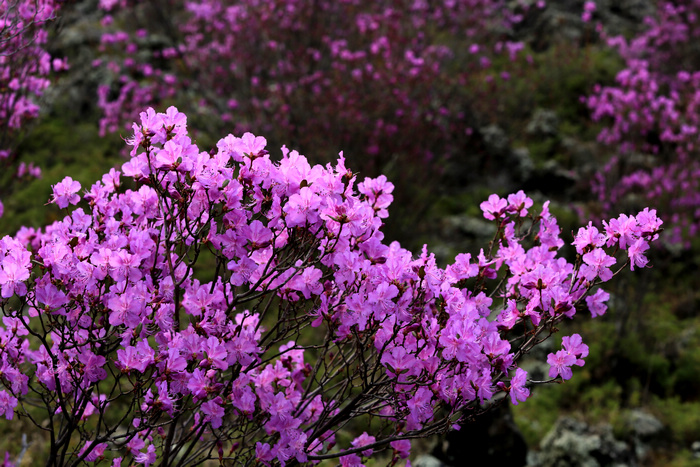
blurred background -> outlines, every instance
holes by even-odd
[[[591,350],[586,363],[567,384],[536,386],[528,402],[494,413],[448,438],[418,443],[417,454],[432,454],[435,462],[456,466],[489,461],[502,465],[609,465],[700,466],[700,245],[695,236],[700,204],[696,104],[700,103],[700,53],[696,34],[700,2],[643,0],[553,1],[458,0],[284,1],[73,0],[55,3],[55,18],[35,25],[47,35],[37,43],[54,61],[43,75],[51,84],[30,99],[39,109],[14,124],[8,103],[0,121],[8,157],[3,158],[1,235],[13,234],[22,227],[41,228],[64,215],[54,206],[46,206],[53,185],[69,175],[87,189],[107,171],[124,163],[132,124],[149,105],[161,112],[173,104],[188,115],[188,124],[202,150],[214,149],[218,138],[247,131],[266,137],[272,158],[281,157],[281,146],[299,150],[317,164],[332,162],[342,150],[348,166],[361,177],[384,174],[395,184],[395,200],[384,228],[386,238],[416,252],[426,243],[444,267],[459,252],[478,254],[494,234],[478,207],[492,192],[503,196],[522,189],[539,204],[548,199],[568,242],[581,225],[650,207],[658,210],[667,232],[650,254],[650,267],[617,277],[604,288],[612,294],[609,313],[593,320],[584,316],[563,326],[563,335],[579,332]],[[546,373],[546,347],[526,368],[533,380]],[[1,79],[3,98],[29,93],[13,85],[11,70]],[[6,55],[0,65],[16,70],[19,55]],[[0,452],[16,439],[0,435]],[[30,163],[41,170],[40,178],[26,169]],[[0,432],[9,433],[7,424],[0,422]]]

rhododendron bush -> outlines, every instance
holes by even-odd
[[[513,40],[513,29],[532,8],[524,1],[510,7],[504,0],[459,0],[446,2],[402,1],[320,1],[256,0],[235,2],[216,0],[135,2],[130,0],[104,0],[99,3],[106,12],[99,64],[110,70],[112,79],[99,88],[99,104],[104,113],[100,130],[114,132],[131,123],[144,104],[175,103],[213,128],[230,125],[238,132],[262,132],[283,143],[319,151],[343,149],[358,170],[378,176],[394,158],[420,165],[421,174],[436,167],[428,161],[462,154],[473,125],[478,125],[477,108],[493,106],[490,97],[462,96],[466,83],[487,79],[493,61],[519,61],[525,67],[524,44]],[[408,166],[396,174],[403,177]],[[319,142],[318,134],[329,135]]]
[[[605,121],[605,126],[599,135],[600,141],[615,148],[617,154],[598,175],[594,187],[608,213],[626,204],[653,199],[669,218],[671,229],[670,241],[688,246],[700,227],[700,165],[698,161],[698,139],[700,124],[697,109],[700,104],[700,65],[697,44],[700,16],[700,1],[692,0],[681,2],[658,2],[656,16],[645,18],[646,30],[630,40],[620,37],[607,37],[608,45],[616,48],[626,63],[626,67],[617,75],[615,86],[598,86],[587,100],[593,119]]]
[[[645,252],[660,231],[661,222],[652,209],[581,228],[572,242],[577,254],[573,263],[558,253],[565,244],[547,202],[538,210],[522,191],[503,198],[493,195],[481,205],[484,217],[497,225],[497,235],[478,255],[460,254],[447,268],[440,268],[426,248],[416,257],[396,243],[384,244],[381,228],[391,202],[393,185],[383,176],[358,182],[341,155],[335,164],[311,166],[303,155],[283,147],[280,160],[274,161],[260,135],[226,136],[208,153],[189,139],[185,116],[172,106],[163,115],[149,108],[133,126],[130,160],[82,193],[80,184],[68,177],[54,186],[52,201],[68,211],[65,218],[39,231],[27,228],[0,241],[0,287],[3,315],[0,337],[0,413],[9,421],[26,416],[50,436],[50,466],[114,459],[114,465],[192,465],[207,459],[231,460],[236,464],[288,465],[338,458],[341,465],[359,465],[368,457],[384,452],[392,464],[408,456],[412,438],[444,432],[484,412],[488,401],[520,403],[528,398],[531,381],[519,364],[524,354],[556,332],[557,323],[587,309],[593,317],[605,313],[608,294],[597,286],[628,268],[646,267]],[[583,365],[589,350],[577,333],[563,338],[561,349],[548,356],[550,382],[571,378],[573,365]],[[355,418],[373,428],[346,443],[341,435]]]
[[[67,68],[65,60],[51,57],[45,48],[48,38],[47,26],[54,19],[60,2],[52,0],[0,0],[0,165],[4,170],[0,191],[0,195],[7,195],[10,191],[9,187],[18,181],[31,177],[40,177],[41,173],[40,169],[30,161],[18,161],[15,151],[18,137],[25,128],[27,123],[37,118],[39,111],[39,101],[50,82],[48,78],[53,71],[59,71]],[[0,217],[4,210],[0,201]]]

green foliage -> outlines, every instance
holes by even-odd
[[[513,407],[513,416],[516,423],[523,435],[528,445],[532,448],[538,446],[541,439],[550,431],[561,414],[560,407],[563,401],[561,390],[563,385],[547,385],[545,386],[539,386],[531,390],[531,396],[526,402]]]
[[[18,149],[21,160],[35,163],[42,168],[42,178],[29,180],[20,186],[13,193],[2,200],[5,207],[5,214],[0,220],[0,235],[11,234],[22,226],[41,227],[64,216],[56,206],[45,206],[52,194],[51,186],[59,182],[66,176],[70,176],[81,183],[83,189],[87,189],[113,166],[120,164],[126,160],[119,155],[119,151],[125,144],[116,136],[100,138],[96,122],[82,121],[74,124],[58,114],[42,121],[32,129]]]
[[[657,465],[660,467],[700,467],[700,459],[694,457],[694,454],[690,450],[686,449],[682,449],[674,453],[673,458],[663,458],[653,465]]]
[[[697,441],[700,437],[700,401],[682,402],[678,396],[665,398],[655,397],[650,405],[665,425],[669,427],[674,440],[683,446],[689,446],[692,442]]]

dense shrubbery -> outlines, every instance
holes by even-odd
[[[52,57],[44,50],[48,37],[46,27],[55,17],[59,2],[52,0],[1,0],[0,5],[0,163],[4,171],[1,181],[0,195],[8,194],[17,181],[31,177],[39,177],[41,173],[40,168],[28,161],[17,160],[16,147],[19,138],[27,123],[37,117],[39,112],[38,101],[50,83],[48,78],[52,71],[59,71],[66,68],[66,61]],[[0,201],[0,217],[3,212],[3,205]]]
[[[209,115],[209,129],[232,126],[237,134],[254,130],[271,136],[275,143],[332,154],[344,150],[355,167],[376,177],[390,160],[398,156],[403,164],[420,164],[422,171],[434,164],[426,163],[458,155],[475,123],[470,103],[455,99],[460,87],[488,68],[499,54],[517,62],[523,43],[511,41],[513,27],[530,8],[524,5],[513,11],[501,0],[464,0],[453,2],[391,1],[368,2],[354,1],[248,1],[229,4],[216,0],[167,2],[100,2],[112,14],[102,20],[107,32],[102,37],[105,54],[101,63],[115,72],[113,83],[100,89],[100,105],[105,112],[100,128],[114,132],[133,120],[144,104],[174,101],[190,115]]]
[[[646,18],[646,30],[630,40],[620,37],[607,38],[608,44],[617,49],[626,62],[626,68],[619,73],[614,86],[598,87],[588,100],[594,119],[608,123],[599,136],[599,140],[616,148],[619,152],[600,174],[595,186],[601,201],[610,213],[622,202],[634,200],[633,194],[642,199],[654,199],[659,207],[667,212],[672,227],[670,241],[687,245],[697,233],[700,220],[700,167],[698,163],[698,137],[700,130],[697,108],[700,101],[700,65],[697,45],[700,2],[694,0],[685,2],[659,2],[657,16]],[[611,172],[616,175],[612,178],[605,176]],[[640,153],[648,157],[640,161]],[[634,155],[637,162],[629,161]]]
[[[391,461],[407,455],[410,438],[441,432],[481,413],[483,401],[504,394],[516,403],[526,398],[533,382],[520,366],[522,354],[556,331],[555,324],[584,307],[602,315],[608,295],[596,286],[624,267],[644,268],[647,242],[659,232],[660,221],[632,192],[650,196],[671,214],[675,240],[692,237],[696,230],[695,89],[693,30],[697,1],[665,7],[638,38],[609,40],[627,63],[615,86],[601,87],[587,101],[596,119],[608,124],[600,140],[626,151],[656,154],[640,172],[627,152],[612,162],[623,180],[599,177],[597,189],[609,215],[625,199],[627,211],[598,229],[590,224],[578,232],[568,257],[547,204],[536,211],[522,192],[502,198],[494,195],[480,206],[498,233],[479,255],[458,255],[454,264],[441,269],[425,248],[417,259],[396,243],[385,244],[381,230],[394,190],[382,172],[401,174],[406,191],[433,187],[416,181],[439,176],[445,160],[460,156],[482,126],[508,114],[530,115],[532,109],[520,110],[520,96],[538,105],[550,105],[549,80],[557,79],[541,63],[571,64],[573,78],[560,89],[581,92],[598,69],[577,73],[576,64],[590,65],[588,53],[548,57],[513,39],[518,23],[545,7],[496,1],[416,2],[238,2],[233,7],[217,1],[138,2],[101,0],[106,12],[99,65],[113,73],[99,92],[103,132],[120,130],[148,105],[179,104],[202,130],[193,144],[181,112],[143,113],[141,125],[129,126],[131,157],[120,172],[112,171],[82,196],[79,185],[68,179],[54,186],[53,201],[62,208],[78,203],[79,207],[45,229],[26,229],[1,241],[3,306],[0,408],[7,419],[26,415],[47,431],[51,457],[59,464],[118,457],[149,465],[155,457],[173,463],[210,457],[276,463],[292,463],[339,457],[342,465],[355,465],[383,450]],[[286,143],[313,155],[348,150],[348,166],[375,177],[358,184],[342,159],[322,167],[285,148],[281,160],[269,156],[262,139],[249,135],[208,142],[222,132],[266,134],[278,146]],[[588,349],[573,332],[547,359],[550,381],[569,377]],[[674,367],[656,353],[648,359],[663,370],[655,397],[688,380],[694,357],[690,352]],[[610,406],[639,392],[617,381],[581,396],[587,401],[603,401]],[[559,143],[530,139],[545,148],[532,154],[545,160]],[[371,434],[349,429],[357,418],[371,421]],[[613,364],[595,353],[596,366],[608,376]],[[44,51],[27,47],[21,51],[48,64]],[[584,22],[596,18],[595,3],[585,2]],[[563,110],[566,119],[579,117],[582,104]],[[680,419],[680,400],[666,405]],[[18,135],[8,116],[9,143]],[[532,76],[542,77],[536,85],[522,81]],[[32,25],[43,28],[43,15]]]
[[[263,138],[247,133],[240,138],[230,135],[218,142],[216,152],[202,152],[188,138],[185,115],[171,107],[166,114],[145,111],[130,140],[131,160],[119,172],[113,170],[81,197],[79,184],[69,177],[55,186],[52,201],[61,208],[86,203],[44,230],[25,229],[2,240],[0,283],[3,302],[2,360],[0,410],[9,421],[17,414],[31,416],[26,405],[39,405],[48,419],[31,419],[51,434],[50,465],[65,465],[117,456],[147,465],[157,460],[175,466],[211,458],[286,464],[339,457],[342,465],[358,465],[374,452],[390,448],[395,459],[407,457],[412,438],[446,431],[464,418],[479,415],[481,403],[505,391],[515,405],[529,396],[527,373],[517,366],[522,355],[557,331],[555,324],[586,306],[594,317],[605,313],[608,294],[594,287],[627,267],[645,267],[648,242],[657,238],[661,223],[652,210],[610,220],[603,234],[591,225],[580,229],[573,244],[579,256],[573,265],[556,253],[564,244],[546,203],[538,215],[529,214],[533,203],[521,191],[504,199],[494,195],[481,205],[485,217],[498,225],[494,242],[473,261],[467,253],[443,270],[426,250],[416,260],[396,243],[384,246],[380,229],[394,190],[384,176],[356,184],[342,157],[335,166],[310,166],[302,155],[285,149],[280,162],[272,163]],[[581,365],[589,350],[577,334],[563,339],[563,349],[548,355],[550,381],[572,378],[571,366]],[[335,444],[337,431],[357,416],[373,420],[378,431],[357,437],[349,446]],[[206,255],[214,261],[214,278],[204,283],[195,277]],[[625,251],[628,259],[616,269],[615,253]],[[318,329],[312,336],[302,331],[310,326]]]

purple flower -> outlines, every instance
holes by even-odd
[[[96,395],[80,414],[85,418],[98,412],[107,421],[117,415],[107,403],[119,392],[128,399],[123,421],[137,429],[124,442],[133,464],[155,464],[158,443],[167,429],[157,417],[173,418],[189,408],[196,427],[235,432],[239,423],[257,425],[250,442],[259,463],[307,462],[307,455],[331,452],[340,421],[308,443],[309,427],[343,414],[342,402],[325,397],[322,391],[306,391],[315,372],[308,352],[325,348],[334,387],[363,382],[362,357],[378,354],[391,398],[378,393],[360,407],[398,427],[400,435],[440,421],[439,405],[485,401],[506,392],[514,405],[529,398],[527,373],[514,362],[510,343],[500,333],[525,319],[536,325],[573,314],[584,297],[593,316],[603,314],[608,294],[595,288],[596,278],[609,279],[615,259],[604,250],[606,237],[590,224],[573,241],[583,260],[580,269],[558,254],[561,230],[545,203],[540,217],[521,228],[515,218],[526,215],[533,202],[521,191],[503,199],[493,194],[482,206],[485,217],[501,222],[502,237],[477,256],[457,255],[454,265],[442,269],[425,246],[417,258],[395,242],[387,244],[380,229],[394,188],[383,176],[358,185],[341,158],[336,166],[310,166],[303,156],[286,151],[281,165],[270,160],[262,139],[251,134],[220,140],[215,156],[201,151],[187,137],[185,116],[172,107],[166,115],[146,111],[134,140],[138,153],[124,173],[136,180],[122,184],[116,171],[93,186],[87,205],[40,231],[30,230],[0,239],[0,285],[4,299],[23,294],[29,313],[8,308],[0,326],[0,374],[7,391],[0,391],[0,413],[12,420],[20,398],[32,390],[54,401],[58,390],[71,406],[96,384],[109,393]],[[646,265],[645,250],[661,224],[651,210],[636,218],[618,218],[606,226],[626,248],[633,268]],[[571,379],[573,365],[583,365],[588,349],[577,333],[562,340],[562,349],[548,356],[551,378]],[[281,332],[292,336],[306,316],[325,326],[323,334],[309,334],[310,342],[282,344],[275,336]],[[351,442],[357,453],[341,457],[342,465],[355,465],[374,453],[370,445],[382,441],[364,433]],[[54,202],[68,206],[77,196],[69,179],[54,188]],[[200,284],[199,250],[217,263],[209,283]],[[75,438],[73,449],[84,448],[89,460],[98,460],[108,440],[89,449]],[[396,457],[408,457],[410,441],[392,442]],[[113,394],[102,383],[111,367]],[[272,313],[281,312],[279,324],[268,319]],[[36,333],[43,333],[43,345],[36,341]],[[154,164],[166,169],[151,173]]]
[[[53,186],[53,198],[49,201],[55,203],[62,209],[68,207],[69,204],[77,204],[80,200],[80,196],[76,193],[82,188],[79,182],[75,181],[70,177],[65,177],[61,182]]]
[[[491,194],[488,199],[488,200],[481,203],[480,207],[483,212],[484,217],[489,220],[494,220],[498,217],[501,217],[505,211],[508,205],[507,200],[501,198],[495,194]]]
[[[562,342],[562,346],[565,351],[576,358],[575,364],[579,366],[584,366],[584,360],[582,359],[588,356],[589,350],[588,346],[582,343],[582,337],[578,334],[574,334],[571,336],[567,336],[563,337]]]
[[[507,199],[508,201],[508,211],[516,213],[521,217],[527,216],[528,210],[533,204],[532,199],[526,196],[522,189],[514,194],[510,194]]]
[[[586,278],[591,281],[596,275],[603,281],[607,281],[611,279],[613,274],[609,267],[616,263],[616,259],[606,254],[604,250],[598,248],[586,254],[583,257],[584,262],[590,267],[589,273]]]
[[[416,358],[408,352],[402,347],[395,347],[388,351],[384,352],[380,361],[388,368],[387,373],[391,377],[407,373],[410,374],[415,374],[415,372],[420,372],[420,366],[416,364]]]
[[[630,262],[630,268],[633,272],[635,266],[644,268],[648,263],[648,259],[644,256],[644,252],[649,249],[649,245],[644,239],[640,238],[635,241],[629,248],[627,251]]]
[[[140,452],[134,456],[134,461],[147,467],[155,463],[157,459],[156,456],[156,449],[155,445],[151,444],[147,448],[147,452]]]
[[[374,436],[371,436],[364,432],[359,436],[352,441],[352,446],[356,448],[361,447],[375,443],[376,439]],[[366,457],[371,457],[373,450],[369,448],[368,450],[362,451],[361,454]]]
[[[580,227],[573,242],[572,243],[576,248],[577,253],[582,254],[586,253],[589,247],[601,247],[605,242],[605,236],[599,233],[598,229],[589,222],[588,227]]]
[[[89,452],[84,459],[84,461],[89,462],[95,462],[101,459],[106,448],[108,447],[108,443],[100,443],[93,446],[93,443],[88,441],[83,447],[80,452],[80,455],[83,455],[88,449]]]
[[[204,343],[203,349],[207,355],[207,362],[209,365],[219,369],[219,370],[224,371],[228,368],[226,347],[221,343],[217,337],[211,336]]]
[[[0,285],[2,289],[2,297],[7,298],[12,297],[15,293],[20,296],[24,296],[27,290],[26,285],[24,282],[29,279],[29,270],[18,258],[11,256],[7,256],[2,262],[2,269],[0,269]]]
[[[571,379],[572,375],[571,365],[575,364],[577,360],[575,356],[570,354],[565,350],[560,350],[555,354],[551,353],[548,355],[547,362],[550,366],[549,377],[556,378],[559,374],[565,380]]]
[[[4,390],[0,390],[0,414],[4,414],[5,418],[8,420],[12,420],[14,416],[14,409],[18,404],[18,400],[13,396]]]
[[[83,375],[86,380],[91,383],[101,381],[107,377],[107,372],[103,367],[106,361],[105,357],[96,355],[89,350],[84,350],[79,354],[78,359],[84,366],[83,371]]]
[[[312,295],[320,295],[323,291],[323,286],[320,280],[322,276],[322,271],[312,266],[304,269],[303,273],[294,277],[289,283],[288,285],[290,289],[300,291],[306,300],[310,299]]]
[[[399,441],[394,441],[390,443],[390,445],[396,453],[401,459],[409,458],[411,448],[411,444],[410,440],[397,440]]]
[[[343,456],[339,457],[340,467],[364,467],[362,460],[357,454],[351,454]]]
[[[606,312],[607,308],[605,302],[609,299],[610,295],[602,289],[597,289],[595,294],[587,296],[585,300],[588,307],[591,312],[592,317],[602,316]]]
[[[417,390],[415,394],[407,403],[410,413],[407,422],[407,429],[411,430],[420,428],[423,422],[431,418],[433,414],[433,410],[432,399],[433,395],[431,391],[424,387],[422,387]]]
[[[128,373],[133,369],[137,370],[142,373],[145,371],[146,366],[144,361],[138,353],[135,347],[129,346],[124,349],[117,349],[117,360],[114,362],[116,367],[120,369],[124,373]]]
[[[224,408],[220,405],[222,401],[220,397],[218,397],[202,404],[200,409],[206,416],[204,420],[206,422],[210,422],[213,428],[217,428],[221,427],[223,417],[225,414]]]
[[[530,391],[525,386],[527,382],[527,372],[521,368],[517,368],[515,376],[511,379],[510,392],[510,396],[513,404],[518,406],[518,401],[525,401],[529,397]]]

